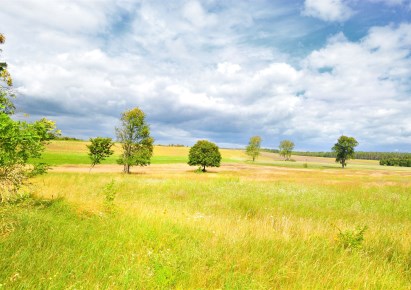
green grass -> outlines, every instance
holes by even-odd
[[[44,152],[41,161],[49,164],[53,166],[64,165],[86,165],[90,164],[90,159],[86,153],[71,153],[73,152],[68,153]],[[151,160],[151,164],[164,164],[183,163],[187,163],[187,158],[182,156],[153,156]],[[102,161],[101,164],[117,164],[117,160],[120,156],[111,156]],[[39,161],[39,159],[34,159],[36,160],[31,160],[32,162]]]
[[[111,174],[51,173],[34,180],[34,188],[40,201],[30,199],[20,204],[0,207],[2,228],[0,240],[0,283],[5,289],[22,288],[81,289],[98,288],[109,289],[217,288],[238,289],[297,288],[352,289],[367,288],[390,289],[409,289],[411,285],[411,203],[408,176],[390,175],[376,178],[370,175],[349,176],[327,175],[316,170],[305,172],[292,171],[285,176],[278,176],[275,171],[268,176],[258,178],[253,171],[245,171],[237,173],[227,172],[200,174],[192,172],[182,172],[178,174]],[[342,249],[336,240],[338,229],[350,230],[363,225],[368,226],[363,245],[360,249]],[[104,187],[113,180],[115,185],[114,214],[107,212],[104,201]]]
[[[58,152],[46,152],[42,154],[42,159],[33,159],[29,162],[37,162],[39,161],[44,162],[53,166],[64,165],[86,165],[90,164],[90,160],[87,153],[65,152],[60,153]],[[188,156],[153,156],[151,159],[151,164],[168,164],[183,163],[187,163],[188,159]],[[117,164],[117,160],[120,156],[111,156],[102,161],[101,164]],[[223,158],[222,162],[230,162],[234,163],[237,162],[241,162],[237,159]]]
[[[271,155],[264,156],[255,163],[247,162],[241,150],[223,150],[223,169],[213,169],[208,173],[196,173],[176,163],[186,163],[188,148],[157,147],[152,162],[153,166],[129,175],[114,173],[51,172],[46,175],[35,178],[27,189],[33,196],[11,204],[0,204],[0,289],[245,289],[411,289],[411,170],[380,167],[374,162],[353,162],[344,170],[324,159],[288,161],[273,160]],[[84,142],[56,142],[45,152],[45,161],[57,165],[89,164]],[[341,229],[348,241],[353,230],[367,225],[363,242],[356,240],[356,247],[344,248],[339,235]],[[113,182],[115,195],[113,204],[106,200],[107,185]],[[110,157],[104,164],[115,164],[116,157]],[[225,162],[236,163],[225,166]],[[73,170],[84,170],[81,166]]]

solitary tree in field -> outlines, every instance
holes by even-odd
[[[90,140],[91,144],[86,146],[89,150],[88,154],[91,160],[91,163],[90,172],[96,164],[99,164],[108,157],[112,155],[114,153],[111,149],[114,143],[113,143],[111,138],[98,137],[96,138],[91,138]]]
[[[250,156],[251,157],[253,162],[254,162],[256,158],[260,155],[261,143],[262,140],[260,136],[254,136],[250,138],[248,146],[246,148],[246,154]]]
[[[130,167],[136,165],[145,166],[150,164],[150,160],[153,152],[153,144],[154,140],[150,135],[150,130],[148,125],[145,121],[145,113],[138,108],[134,108],[134,109],[127,111],[122,114],[120,127],[116,128],[117,139],[122,144],[123,152],[118,161],[118,163],[124,165],[123,172],[129,174],[130,172]]]
[[[279,149],[279,154],[285,158],[288,161],[290,158],[295,145],[292,141],[288,140],[284,140],[280,142]]]
[[[43,119],[30,123],[22,121],[14,121],[11,117],[14,113],[15,108],[11,98],[13,96],[11,92],[12,80],[10,75],[7,70],[7,63],[0,63],[0,203],[19,193],[19,189],[23,186],[29,177],[46,172],[47,165],[35,159],[40,158],[43,151],[45,143],[60,133],[55,127],[55,123],[46,119]],[[5,38],[0,32],[0,44],[4,43]],[[28,163],[29,158],[34,161]]]
[[[202,171],[205,172],[207,167],[220,167],[221,155],[218,146],[215,144],[206,140],[200,140],[190,149],[189,154],[189,159],[188,164],[191,166],[199,165],[202,166]]]
[[[336,162],[342,163],[341,164],[343,169],[346,165],[346,161],[354,157],[354,147],[358,146],[359,144],[355,138],[342,135],[343,136],[340,136],[336,144],[332,147],[332,151],[336,153]]]

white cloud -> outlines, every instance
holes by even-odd
[[[355,12],[342,0],[305,0],[304,6],[303,15],[310,16],[326,21],[337,21],[341,22],[346,20],[350,18]]]
[[[192,24],[197,27],[202,27],[215,25],[217,23],[217,19],[216,16],[211,13],[207,13],[202,6],[200,2],[196,1],[188,1],[184,6],[182,11],[184,18],[185,18]]]
[[[174,2],[126,1],[126,8],[118,4],[106,8],[106,2],[94,2],[95,10],[82,3],[60,1],[49,9],[54,15],[46,15],[40,4],[25,0],[35,15],[20,14],[12,0],[0,13],[8,40],[4,48],[17,88],[23,94],[17,100],[18,104],[35,117],[46,116],[56,120],[65,134],[81,137],[101,135],[113,136],[116,123],[121,112],[135,106],[141,107],[147,114],[154,135],[159,142],[190,144],[199,138],[209,138],[222,144],[243,144],[251,134],[262,134],[266,146],[277,146],[278,137],[289,136],[300,146],[312,146],[326,151],[341,133],[356,136],[362,145],[411,144],[411,109],[409,80],[411,76],[411,24],[374,27],[360,41],[352,41],[342,33],[336,33],[323,44],[298,59],[277,48],[277,37],[305,37],[304,25],[279,27],[271,23],[262,33],[261,23],[272,21],[273,15],[256,4],[252,7],[240,3],[218,9],[210,10],[211,1]],[[347,2],[337,1],[317,2],[307,1],[323,19],[339,21],[351,13],[345,12]],[[67,17],[64,6],[83,10],[78,14],[90,18],[75,24],[63,21],[54,25],[55,19]],[[288,15],[288,9],[273,9],[278,17]],[[123,16],[128,22],[115,22]]]
[[[233,64],[228,62],[222,62],[224,63],[219,63],[217,66],[217,71],[222,74],[225,75],[229,76],[234,75],[241,70],[241,66],[237,64]]]

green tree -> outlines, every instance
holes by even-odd
[[[15,121],[8,115],[4,113],[0,113],[0,202],[7,200],[7,198],[18,193],[18,190],[24,185],[28,178],[45,172],[46,167],[44,163],[33,161],[31,164],[28,164],[29,159],[35,159],[38,161],[45,147],[44,146],[52,135],[56,134],[55,124],[50,121],[45,122],[44,119],[31,123],[20,121]]]
[[[295,145],[292,141],[288,140],[284,140],[280,142],[279,149],[279,154],[284,157],[287,162],[290,158]]]
[[[261,146],[261,142],[262,140],[260,136],[254,136],[250,138],[248,146],[246,148],[246,154],[250,156],[251,157],[253,162],[254,162],[256,158],[260,155]]]
[[[0,62],[0,113],[4,113],[10,115],[14,113],[15,109],[15,107],[11,99],[15,96],[14,95],[13,92],[11,88],[13,83],[12,80],[11,76],[8,71],[7,68],[7,63],[3,62]],[[0,33],[0,44],[2,44],[6,41],[4,35]],[[0,52],[2,51],[0,48]]]
[[[134,109],[124,112],[121,118],[121,126],[115,129],[118,141],[122,144],[123,153],[118,160],[118,163],[124,165],[123,172],[129,174],[130,172],[130,167],[136,165],[145,166],[150,164],[150,160],[153,152],[153,147],[154,139],[150,135],[150,130],[145,121],[145,113],[138,108],[134,108]]]
[[[14,114],[14,103],[9,99],[12,83],[11,75],[7,71],[7,63],[0,63],[0,202],[3,202],[12,196],[17,194],[20,188],[25,185],[28,178],[38,174],[45,173],[47,166],[43,163],[34,161],[30,164],[28,163],[29,159],[37,159],[41,157],[41,154],[44,150],[44,144],[49,140],[60,133],[56,130],[55,123],[44,118],[38,121],[31,123],[13,120],[10,115]],[[0,33],[0,43],[4,43],[5,37]]]
[[[203,167],[201,171],[206,172],[206,167],[220,167],[221,155],[218,146],[215,144],[206,140],[200,140],[190,149],[189,154],[189,159],[188,164],[191,166],[199,165]]]
[[[340,136],[336,144],[332,147],[332,151],[336,153],[336,162],[339,162],[342,166],[343,169],[346,165],[346,161],[354,157],[354,152],[355,154],[354,148],[359,145],[359,144],[355,138],[342,135],[343,136]]]
[[[89,151],[88,155],[89,155],[91,161],[91,165],[90,170],[91,171],[93,167],[97,164],[99,164],[108,157],[112,155],[114,153],[111,149],[114,143],[113,143],[111,138],[97,137],[95,138],[91,138],[90,140],[91,144],[87,146],[87,147]]]

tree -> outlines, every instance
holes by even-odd
[[[287,162],[290,158],[295,145],[292,141],[288,140],[284,140],[280,142],[279,149],[279,154],[285,158]]]
[[[130,172],[130,167],[136,165],[145,166],[150,164],[150,160],[153,152],[153,147],[154,139],[150,135],[150,130],[145,121],[145,113],[138,108],[134,108],[134,109],[124,112],[121,118],[121,126],[116,129],[117,139],[122,145],[123,152],[118,161],[118,163],[124,165],[123,172],[129,174]]]
[[[88,154],[91,160],[91,163],[90,172],[96,164],[99,164],[108,157],[112,155],[114,153],[111,149],[114,143],[113,143],[111,138],[98,137],[96,138],[91,138],[90,140],[91,144],[86,146],[89,150]]]
[[[251,157],[253,162],[254,162],[256,158],[260,155],[261,143],[262,140],[260,136],[254,136],[249,139],[249,144],[246,148],[246,154],[250,156]]]
[[[206,166],[211,167],[220,167],[221,155],[218,146],[215,144],[206,140],[200,140],[190,149],[189,154],[189,159],[188,164],[191,166],[199,165],[203,167],[201,171],[206,172]]]
[[[35,175],[45,173],[47,168],[46,163],[36,162],[28,163],[29,159],[39,159],[47,141],[60,133],[56,130],[55,123],[44,118],[38,121],[31,123],[20,121],[15,121],[10,117],[14,112],[14,103],[9,99],[12,83],[11,75],[6,70],[8,64],[0,63],[0,202],[3,202],[12,196],[17,194],[22,186],[24,186],[27,179]],[[0,33],[0,43],[4,43],[5,37]]]
[[[343,169],[346,165],[346,161],[354,157],[354,147],[358,146],[359,144],[355,138],[342,135],[343,136],[340,136],[336,144],[332,147],[332,151],[336,153],[336,162],[339,162],[342,166]]]
[[[0,62],[0,113],[10,114],[8,115],[14,114],[15,108],[14,104],[11,100],[14,96],[13,92],[11,88],[13,83],[12,80],[11,76],[8,71],[7,68],[7,63],[3,62]],[[0,44],[2,44],[6,41],[4,35],[0,33]],[[0,52],[2,51],[0,48]]]

